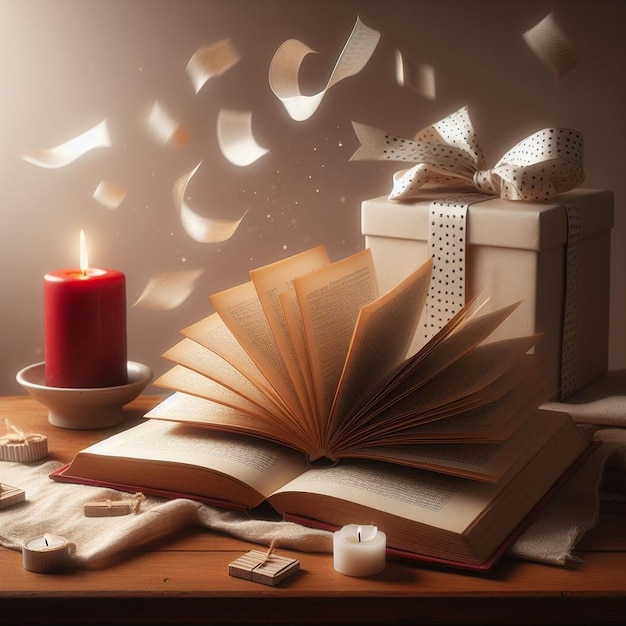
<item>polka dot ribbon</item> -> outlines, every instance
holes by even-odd
[[[403,139],[365,125],[352,123],[361,145],[351,160],[390,160],[416,163],[411,168],[395,173],[391,200],[407,200],[416,198],[420,189],[470,191],[500,196],[509,200],[539,201],[552,199],[559,193],[575,188],[585,179],[582,163],[583,141],[580,133],[571,129],[547,128],[539,131],[521,141],[505,154],[492,169],[488,167],[477,139],[466,107],[416,134],[414,140]]]
[[[577,306],[578,257],[579,243],[581,236],[581,213],[580,206],[574,201],[561,202],[566,212],[567,220],[566,276],[565,281],[565,297],[562,335],[561,356],[560,399],[564,400],[578,389],[578,384],[576,350],[576,322],[578,313]]]
[[[545,128],[522,140],[506,153],[492,169],[488,167],[470,120],[466,106],[458,111],[416,134],[413,140],[400,138],[378,129],[353,122],[354,129],[361,144],[351,160],[390,160],[416,163],[411,167],[395,173],[390,199],[400,201],[419,199],[420,190],[451,192],[441,199],[431,202],[429,214],[428,247],[433,260],[433,268],[424,329],[424,339],[431,337],[465,304],[465,268],[466,224],[469,205],[497,195],[506,200],[541,201],[553,200],[558,194],[575,188],[584,181],[582,135],[573,129]],[[561,397],[566,397],[576,388],[575,345],[577,252],[579,235],[580,211],[575,202],[561,202],[567,214],[568,234],[565,309],[563,325]]]
[[[429,212],[428,235],[428,249],[433,261],[430,285],[423,328],[425,341],[437,333],[454,314],[465,305],[465,273],[466,225],[468,208],[472,203],[484,200],[485,196],[474,194],[459,194],[452,197],[431,202]]]

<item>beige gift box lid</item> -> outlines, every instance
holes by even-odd
[[[498,197],[485,200],[471,205],[468,212],[467,229],[467,245],[493,246],[541,251],[565,245],[567,238],[567,225],[565,211],[557,201],[543,202],[528,202],[504,200]],[[362,201],[361,222],[362,235],[426,241],[428,229],[428,209],[433,200],[451,197],[452,191],[443,193],[424,193],[420,201],[394,202],[383,196]],[[599,232],[611,229],[613,225],[613,191],[580,188],[558,195],[562,201],[577,200],[581,209],[581,239]]]

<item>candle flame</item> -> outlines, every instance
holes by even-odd
[[[88,257],[86,244],[86,240],[84,230],[81,229],[80,234],[80,269],[83,276],[87,276],[89,266],[88,261]]]
[[[369,542],[375,538],[378,532],[378,527],[371,525],[367,525],[363,526],[359,525],[357,528],[357,543],[364,543]]]

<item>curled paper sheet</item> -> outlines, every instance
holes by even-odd
[[[409,88],[422,97],[432,100],[436,100],[435,77],[434,69],[431,65],[419,64],[404,55],[397,49],[395,54],[396,66],[396,80],[398,85]]]
[[[47,149],[41,148],[34,149],[27,154],[21,157],[25,161],[44,168],[61,168],[71,163],[82,156],[89,151],[97,148],[106,147],[110,147],[111,143],[106,119],[89,130],[70,140],[55,147]]]
[[[557,80],[576,66],[578,62],[578,55],[574,46],[561,29],[556,22],[553,13],[549,13],[544,19],[523,34],[524,39],[529,47],[551,72]]]
[[[106,180],[102,180],[98,185],[93,194],[92,198],[108,209],[115,210],[121,205],[126,195],[126,190],[122,187],[111,181]]]
[[[193,170],[182,176],[175,183],[173,189],[173,198],[180,215],[182,225],[186,233],[194,240],[200,243],[219,243],[227,240],[232,236],[243,219],[247,211],[238,220],[227,220],[219,218],[211,218],[202,216],[192,210],[185,201],[186,190],[190,180],[195,174],[201,165],[201,161]]]
[[[187,74],[194,88],[195,93],[198,94],[206,82],[214,76],[218,76],[223,74],[240,60],[240,55],[229,39],[223,39],[213,44],[204,46],[200,48],[193,54],[188,63],[186,69]]]
[[[220,149],[225,158],[233,164],[241,167],[248,166],[270,151],[258,145],[252,133],[252,113],[221,109],[218,115],[217,124],[217,138]]]
[[[173,118],[157,99],[148,113],[147,121],[149,130],[155,139],[163,145],[172,144],[179,150],[183,150],[189,139],[189,132],[185,126],[179,121]]]
[[[344,79],[359,73],[368,62],[374,51],[380,38],[379,32],[366,26],[358,17],[355,25],[337,61],[325,88],[317,94],[308,96],[301,93],[299,86],[299,71],[304,58],[315,51],[301,41],[293,39],[285,41],[275,53],[269,68],[269,83],[273,92],[281,101],[291,118],[297,121],[303,121],[312,116],[320,104],[326,92],[334,85]]]
[[[133,306],[155,310],[171,310],[181,305],[193,291],[196,281],[203,273],[205,269],[200,268],[192,270],[157,273],[150,278],[142,293]]]

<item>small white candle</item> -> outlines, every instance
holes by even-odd
[[[23,542],[22,554],[23,556],[23,567],[28,570],[34,572],[49,572],[66,567],[70,564],[71,555],[74,550],[74,545],[63,537],[49,534],[44,535],[31,538]]]
[[[375,526],[350,524],[333,534],[333,555],[334,569],[341,574],[358,577],[371,576],[384,570],[386,563],[386,535]]]

